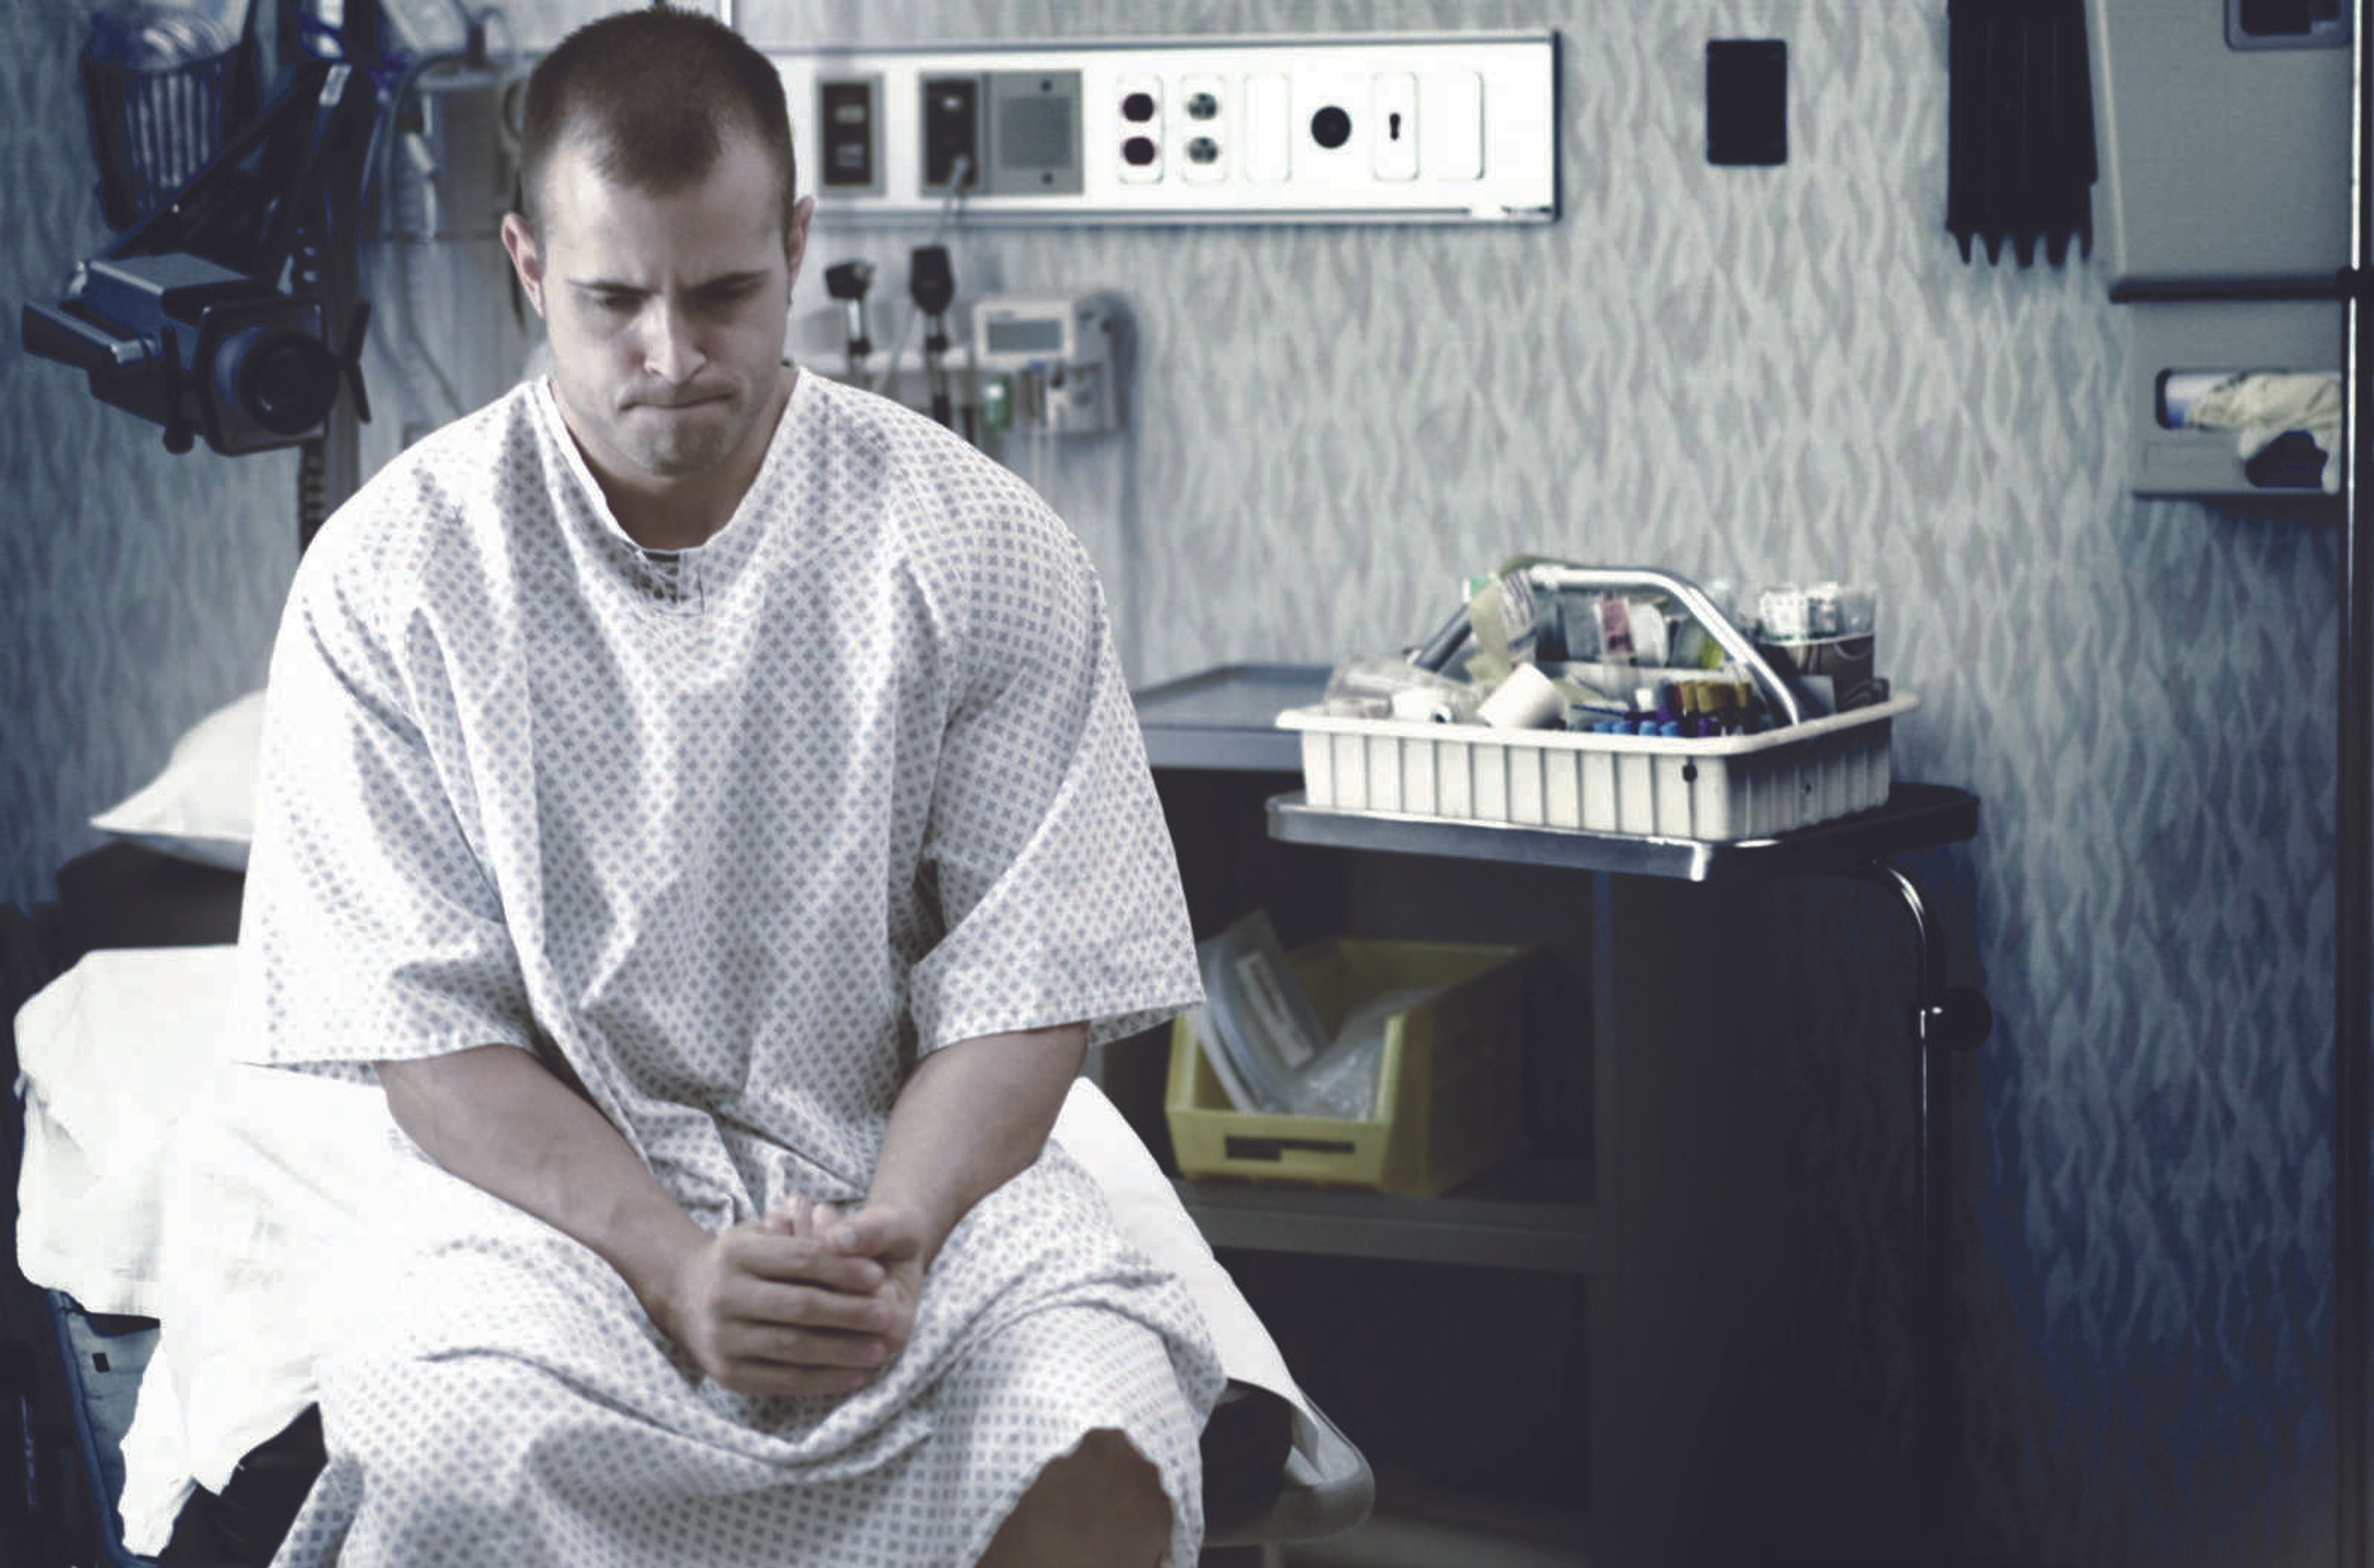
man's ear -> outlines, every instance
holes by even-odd
[[[535,236],[520,214],[511,211],[503,216],[501,226],[501,240],[528,300],[541,319],[545,313],[542,263]]]
[[[809,194],[794,204],[785,233],[787,271],[790,285],[796,286],[807,243],[810,225],[816,207],[816,198]]]

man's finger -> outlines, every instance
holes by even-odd
[[[880,1366],[891,1354],[887,1342],[875,1336],[805,1329],[770,1324],[738,1324],[720,1336],[720,1347],[732,1362],[765,1362],[806,1368],[838,1368],[868,1370]]]
[[[733,1363],[716,1380],[723,1387],[743,1394],[779,1397],[844,1395],[864,1387],[875,1375],[869,1369],[836,1367],[818,1368],[759,1360]]]
[[[923,1241],[912,1217],[899,1210],[862,1209],[824,1232],[823,1238],[836,1251],[846,1256],[897,1260],[913,1257],[920,1251]]]
[[[753,1279],[725,1292],[719,1304],[726,1319],[733,1323],[832,1330],[863,1335],[883,1335],[897,1327],[898,1313],[878,1296],[812,1285],[793,1284]]]
[[[738,1269],[759,1279],[791,1282],[815,1282],[838,1291],[869,1294],[880,1286],[884,1275],[881,1267],[867,1258],[840,1255],[811,1237],[784,1236],[761,1230],[748,1232],[736,1238],[728,1257]]]

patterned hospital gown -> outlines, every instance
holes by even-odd
[[[267,701],[264,783],[241,932],[241,1036],[258,1060],[374,1082],[370,1062],[509,1043],[567,1069],[693,1217],[713,1231],[763,1213],[793,1192],[848,1204],[864,1196],[894,1098],[918,1054],[973,1036],[1086,1019],[1100,1042],[1192,1005],[1199,989],[1175,867],[1091,568],[1076,542],[1024,485],[936,427],[884,400],[802,373],[758,475],[730,524],[698,549],[652,557],[617,526],[541,380],[426,440],[375,478],[322,533],[301,565],[275,651]],[[742,1397],[706,1380],[593,1251],[441,1172],[445,1210],[390,1246],[347,1346],[318,1367],[330,1460],[277,1559],[288,1564],[958,1564],[973,1560],[1040,1468],[1096,1427],[1119,1427],[1159,1469],[1174,1510],[1173,1564],[1191,1562],[1202,1529],[1198,1434],[1223,1380],[1185,1291],[1122,1238],[1098,1188],[1058,1146],[963,1220],[929,1271],[911,1342],[864,1390],[845,1398]]]

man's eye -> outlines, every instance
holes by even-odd
[[[594,296],[594,302],[598,309],[612,313],[629,313],[636,308],[637,300],[632,295],[605,293]]]

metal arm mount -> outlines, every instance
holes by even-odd
[[[1960,1409],[1953,1365],[1951,1053],[1977,1049],[1992,1034],[1992,1010],[1980,991],[1947,985],[1944,936],[1917,884],[1905,872],[1882,859],[1855,867],[1856,875],[1896,892],[1910,921],[1915,941],[1918,986],[1912,1021],[1916,1143],[1916,1281],[1911,1332],[1914,1347],[1913,1499],[1920,1562],[1942,1566],[1951,1561],[1954,1508],[1953,1469],[1960,1424]]]

